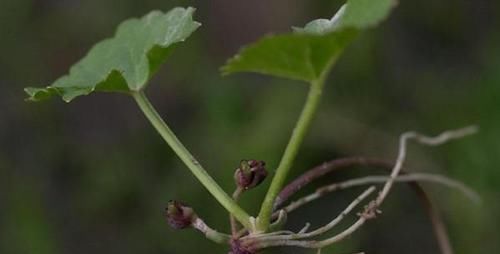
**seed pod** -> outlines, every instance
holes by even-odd
[[[170,200],[165,211],[165,215],[168,223],[172,228],[177,229],[183,229],[187,227],[190,227],[197,216],[194,212],[192,208],[178,201]]]
[[[267,171],[265,167],[265,162],[256,160],[242,160],[240,163],[240,167],[236,169],[234,177],[237,186],[243,190],[247,190],[255,187],[259,185],[265,179],[267,175]]]

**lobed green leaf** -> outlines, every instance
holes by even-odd
[[[293,27],[294,33],[278,35],[270,35],[242,49],[221,68],[224,75],[239,72],[253,72],[309,82],[320,79],[331,68],[335,61],[345,48],[355,37],[360,30],[373,27],[385,19],[396,4],[396,0],[350,0],[330,19],[319,19],[311,21],[303,28]]]
[[[192,17],[195,9],[191,7],[187,8],[175,8],[166,13],[159,11],[153,11],[139,19],[130,19],[120,24],[114,37],[97,43],[80,61],[71,67],[69,74],[60,78],[50,85],[44,88],[37,88],[29,87],[24,90],[29,96],[29,100],[36,101],[58,95],[67,102],[79,96],[88,94],[94,91],[115,92],[124,92],[139,91],[143,89],[151,77],[165,60],[175,44],[183,41],[200,26],[200,23],[193,21]]]

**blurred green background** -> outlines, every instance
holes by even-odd
[[[174,231],[167,226],[161,213],[168,199],[179,199],[191,204],[205,221],[216,228],[227,230],[228,224],[225,212],[185,168],[144,118],[130,97],[114,94],[98,94],[80,98],[69,104],[56,99],[36,104],[24,102],[23,87],[46,85],[63,74],[96,42],[111,35],[119,22],[131,17],[141,16],[153,9],[168,10],[176,5],[197,7],[196,19],[204,25],[175,52],[150,85],[148,92],[154,104],[183,141],[227,191],[233,190],[232,172],[241,159],[264,159],[271,170],[276,166],[304,100],[307,87],[301,83],[252,75],[219,76],[218,68],[243,45],[271,32],[283,32],[317,17],[330,17],[340,5],[341,1],[272,0],[245,1],[223,0],[200,1],[64,0],[0,0],[0,216],[0,254],[109,253],[227,253],[226,247],[213,244],[194,231]],[[457,0],[427,1],[402,1],[388,21],[376,29],[363,33],[342,57],[329,79],[320,111],[301,151],[291,174],[297,175],[310,167],[340,156],[362,155],[394,159],[399,134],[411,128],[429,134],[476,123],[482,128],[478,135],[435,148],[411,146],[408,165],[412,170],[445,174],[465,182],[477,190],[483,198],[483,205],[475,205],[458,193],[440,186],[425,186],[445,218],[456,253],[497,253],[500,245],[500,97],[500,2],[492,0]],[[415,253],[438,253],[430,225],[412,192],[405,186],[398,186],[384,207],[384,214],[343,243],[328,248],[323,253],[347,253],[365,251],[370,254]],[[289,228],[298,229],[307,221],[317,226],[330,220],[361,188],[331,195],[291,215]],[[243,198],[242,205],[255,215],[269,181]],[[355,169],[323,179],[323,183],[374,171]],[[275,249],[267,253],[314,253],[298,249]]]

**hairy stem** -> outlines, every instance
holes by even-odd
[[[268,191],[263,202],[257,221],[257,230],[264,232],[268,229],[274,202],[285,181],[289,171],[293,164],[295,158],[307,132],[317,109],[320,101],[324,84],[324,80],[328,72],[325,72],[320,79],[311,83],[309,93],[304,106],[282,158],[274,176]]]
[[[151,123],[162,137],[190,170],[203,185],[227,211],[233,215],[239,222],[247,228],[251,226],[248,214],[226,193],[206,171],[189,151],[184,146],[178,139],[173,132],[164,121],[145,95],[142,91],[131,93],[140,108]]]

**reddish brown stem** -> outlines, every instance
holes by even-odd
[[[448,234],[441,215],[433,204],[430,198],[419,183],[415,182],[409,182],[409,184],[417,195],[417,196],[431,221],[437,242],[442,254],[452,254],[454,253],[452,248]]]
[[[305,173],[298,177],[293,181],[285,186],[278,195],[274,205],[275,210],[282,206],[291,196],[308,184],[313,181],[325,175],[337,170],[349,168],[355,166],[370,166],[387,169],[392,169],[393,164],[389,162],[379,159],[374,158],[354,157],[347,157],[329,161],[322,164],[309,170]]]

